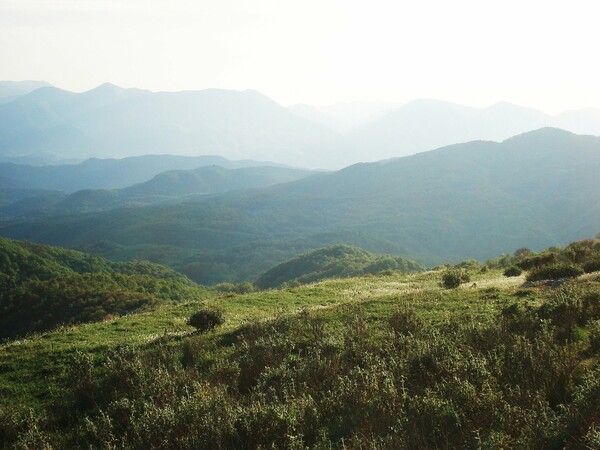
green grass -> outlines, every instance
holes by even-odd
[[[193,332],[193,328],[186,324],[187,319],[203,304],[224,309],[226,323],[209,335],[216,344],[225,336],[238,330],[244,325],[309,310],[331,322],[342,321],[348,312],[344,308],[350,305],[361,305],[371,320],[382,320],[392,312],[403,305],[410,305],[425,319],[441,323],[452,317],[485,318],[497,311],[498,304],[509,299],[522,278],[504,278],[498,270],[473,276],[481,287],[473,289],[465,285],[455,290],[444,290],[439,287],[440,272],[427,272],[407,275],[377,276],[332,280],[290,289],[262,291],[249,294],[209,294],[205,300],[176,304],[164,304],[151,311],[125,316],[102,322],[65,327],[49,332],[32,335],[0,346],[0,392],[6,401],[29,407],[46,406],[54,391],[62,384],[70,363],[76,352],[90,353],[100,360],[111,350],[123,345],[135,347],[145,346],[160,342],[177,347],[179,340]],[[217,346],[217,353],[228,351]]]
[[[152,310],[95,323],[66,327],[0,345],[0,394],[10,409],[0,407],[0,439],[24,447],[121,446],[125,448],[169,448],[294,447],[292,437],[308,447],[454,448],[460,445],[512,448],[575,447],[594,441],[598,409],[600,358],[590,343],[600,335],[593,324],[600,319],[600,280],[589,276],[558,290],[539,288],[521,289],[523,277],[503,277],[501,270],[471,271],[471,281],[455,289],[440,288],[443,268],[438,271],[330,280],[293,288],[238,294],[209,291],[204,298],[184,303],[165,303]],[[225,323],[206,334],[198,334],[185,321],[201,307],[223,310]]]

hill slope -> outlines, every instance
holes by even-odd
[[[0,339],[19,337],[31,332],[51,329],[60,324],[69,324],[102,320],[113,315],[121,315],[169,301],[178,301],[199,297],[202,291],[187,278],[165,267],[146,262],[115,263],[105,259],[66,249],[0,238]]]
[[[148,181],[159,173],[171,170],[184,170],[215,165],[232,169],[237,168],[266,166],[281,167],[276,164],[250,160],[231,161],[219,156],[198,156],[192,157],[168,155],[147,155],[120,159],[97,159],[93,158],[77,164],[70,164],[42,166],[8,163],[0,163],[0,207],[3,207],[1,216],[8,217],[41,210],[62,200],[70,193],[82,190],[99,189],[118,189]]]
[[[507,249],[529,245],[534,249],[564,243],[596,232],[600,217],[600,138],[576,135],[556,129],[543,129],[500,142],[471,142],[403,158],[375,163],[354,165],[338,172],[319,174],[302,180],[257,191],[221,195],[199,203],[140,208],[53,220],[16,223],[0,229],[4,235],[55,244],[85,248],[113,258],[130,259],[136,257],[170,264],[194,279],[204,282],[232,281],[254,279],[267,269],[303,251],[337,243],[356,245],[371,251],[405,256],[427,264],[474,258],[485,260]]]
[[[331,278],[345,278],[377,273],[388,270],[407,272],[413,272],[425,269],[421,265],[409,260],[398,257],[376,255],[359,248],[346,245],[336,245],[314,250],[300,255],[270,269],[260,276],[254,284],[261,289],[277,288],[284,284],[296,282],[302,284],[316,282]]]
[[[0,404],[0,436],[4,445],[11,448],[246,448],[384,448],[403,449],[460,448],[596,448],[600,434],[600,278],[597,274],[571,281],[558,289],[522,288],[523,277],[503,277],[497,270],[470,271],[477,286],[441,289],[442,271],[330,280],[306,286],[241,295],[232,294],[184,303],[166,304],[156,310],[63,329],[0,345],[0,388],[5,401]],[[200,336],[184,320],[201,308],[222,309],[224,324]]]
[[[22,164],[0,163],[0,189],[39,189],[63,191],[69,193],[85,189],[118,189],[145,182],[149,180],[160,173],[171,170],[187,170],[216,165],[229,169],[266,166],[280,167],[274,163],[249,160],[240,160],[234,161],[218,156],[210,155],[200,156],[150,155],[117,159],[100,159],[92,158],[77,164],[70,164],[43,166],[35,166]]]
[[[42,87],[47,87],[51,85],[47,82],[41,81],[25,80],[27,81],[0,81],[0,104],[11,102],[22,96]]]
[[[295,181],[314,173],[306,170],[278,167],[248,167],[236,169],[228,169],[218,166],[208,166],[190,170],[177,170],[162,172],[148,181],[121,189],[111,190],[102,189],[78,191],[69,195],[59,195],[42,192],[35,197],[27,197],[0,208],[0,214],[6,218],[23,216],[32,217],[53,216],[103,210],[168,202],[180,202],[192,199],[200,199],[215,193],[261,188],[280,183]]]

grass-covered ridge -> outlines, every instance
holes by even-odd
[[[255,283],[258,288],[264,289],[280,287],[285,284],[305,284],[332,278],[354,277],[367,274],[375,274],[386,271],[417,272],[425,268],[417,263],[404,258],[387,255],[377,255],[357,247],[339,244],[304,253],[288,261],[278,265],[269,270],[259,277]]]
[[[115,263],[105,259],[66,249],[0,238],[0,338],[13,338],[33,332],[48,330],[61,324],[70,324],[102,320],[117,315],[123,315],[167,301],[183,301],[201,297],[202,289],[184,276],[160,265],[140,261],[125,263]]]
[[[465,264],[460,269],[469,273],[470,282],[452,290],[439,287],[445,269],[411,274],[394,274],[329,280],[304,286],[246,294],[214,293],[208,298],[180,303],[163,303],[153,310],[96,323],[75,325],[0,346],[0,389],[9,406],[0,407],[0,439],[7,446],[69,448],[371,448],[596,448],[600,442],[600,277],[594,271],[554,289],[545,287],[521,288],[526,275],[504,277],[501,266],[541,255],[523,252],[515,256],[499,258],[488,265]],[[205,308],[222,310],[225,323],[204,334],[198,334],[185,322],[194,312]],[[597,239],[554,250],[560,260],[575,249],[594,249]]]

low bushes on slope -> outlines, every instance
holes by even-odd
[[[190,335],[177,345],[160,343],[144,348],[120,348],[109,354],[99,365],[80,354],[74,360],[62,407],[50,412],[49,426],[40,415],[22,421],[18,411],[0,410],[12,442],[34,432],[45,443],[82,448],[284,448],[373,447],[407,449],[450,448],[593,448],[600,418],[600,369],[595,338],[600,310],[585,306],[596,297],[600,286],[594,281],[543,293],[534,306],[514,295],[515,306],[498,305],[496,313],[486,318],[452,315],[433,323],[427,309],[439,298],[439,292],[419,293],[419,302],[399,310],[379,308],[371,301],[335,309],[307,312],[244,325],[234,332],[215,340],[203,335]],[[573,320],[561,320],[566,310]]]
[[[576,277],[584,273],[583,269],[577,265],[570,263],[558,264],[544,265],[531,269],[526,276],[527,281],[552,280]]]

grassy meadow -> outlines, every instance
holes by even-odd
[[[520,287],[525,277],[505,277],[500,270],[471,270],[471,280],[454,290],[440,287],[443,270],[411,274],[395,274],[331,280],[298,287],[241,294],[210,291],[196,301],[162,304],[153,310],[88,324],[81,324],[6,342],[0,349],[0,391],[5,400],[0,408],[0,438],[6,448],[522,448],[595,448],[599,443],[600,353],[599,278],[593,274],[557,289]],[[202,335],[185,323],[191,314],[203,306],[224,311],[224,324]]]

